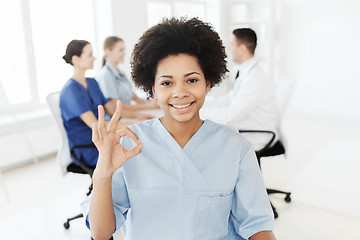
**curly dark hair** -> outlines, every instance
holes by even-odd
[[[226,64],[226,54],[225,49],[219,36],[213,29],[211,25],[202,21],[197,18],[185,19],[187,18],[165,18],[158,24],[148,29],[140,38],[134,49],[131,59],[131,75],[134,82],[137,87],[141,88],[151,96],[153,96],[152,89],[154,85],[157,66],[158,62],[170,55],[187,54],[197,58],[201,68],[204,72],[205,78],[210,84],[210,88],[220,83],[228,70]]]

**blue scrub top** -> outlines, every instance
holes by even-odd
[[[106,98],[120,99],[124,104],[130,104],[134,94],[131,84],[125,74],[117,68],[107,61],[105,64],[98,74],[97,73],[96,79],[98,82],[101,90]]]
[[[95,79],[91,78],[86,78],[88,89],[86,89],[77,81],[71,78],[64,86],[60,95],[60,107],[65,128],[68,136],[70,149],[76,145],[88,145],[92,144],[92,130],[80,119],[80,115],[88,111],[92,111],[96,118],[98,118],[98,111],[97,109],[98,105],[105,105],[108,100],[103,95]],[[75,153],[79,159],[89,166],[95,166],[97,161],[98,155],[97,149],[77,149]]]
[[[194,240],[225,239],[229,240],[246,239],[258,232],[273,230],[273,214],[254,151],[250,143],[236,131],[228,127],[206,120],[185,146],[181,148],[175,140],[157,118],[132,125],[128,128],[134,131],[143,143],[141,153],[126,162],[123,167],[115,172],[112,179],[112,194],[117,230],[126,221],[126,239],[131,240],[149,239],[168,240]],[[90,195],[82,204],[83,213],[88,225],[88,215],[91,199]],[[123,137],[120,143],[126,148],[132,148],[135,144],[129,137]]]

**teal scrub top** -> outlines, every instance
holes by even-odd
[[[71,78],[64,86],[60,94],[60,107],[63,121],[68,137],[70,150],[74,145],[92,145],[92,130],[80,119],[80,115],[88,111],[92,111],[96,118],[98,118],[98,111],[97,109],[98,105],[105,105],[108,100],[103,95],[95,79],[91,78],[86,78],[88,90],[77,81]],[[76,149],[75,152],[76,156],[83,162],[92,168],[97,164],[98,153],[97,148],[91,149]]]
[[[112,181],[112,193],[114,210],[116,218],[116,229],[120,228],[126,220],[126,239],[130,240],[151,239],[163,240],[210,239],[246,239],[260,231],[273,230],[273,214],[254,151],[250,143],[236,131],[228,127],[206,120],[185,146],[182,149],[158,119],[156,118],[129,126],[143,143],[141,153],[129,160],[118,170],[114,173]],[[88,215],[91,195],[82,204],[83,213],[88,227]],[[127,148],[132,148],[135,144],[130,138],[125,137],[120,140],[122,145]]]

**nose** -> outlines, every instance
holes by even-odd
[[[180,84],[176,84],[175,88],[174,86],[172,97],[177,98],[183,98],[189,96],[189,94],[188,90],[185,85],[186,84],[182,83]]]

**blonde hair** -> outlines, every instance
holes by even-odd
[[[106,49],[110,49],[111,50],[117,42],[122,41],[124,40],[116,36],[109,36],[111,37],[107,37],[104,42],[104,52]],[[106,61],[106,55],[105,53],[102,59],[102,68],[105,65]]]

